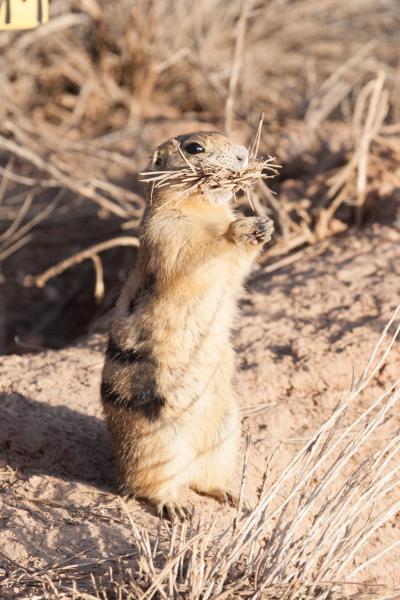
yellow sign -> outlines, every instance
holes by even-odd
[[[48,0],[0,0],[0,30],[14,30],[35,28],[39,25],[48,21]]]

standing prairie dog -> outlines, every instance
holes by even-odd
[[[243,282],[263,244],[271,239],[273,225],[270,219],[262,217],[237,218],[229,204],[233,194],[226,189],[186,194],[170,186],[152,190],[140,229],[140,249],[137,265],[124,286],[115,309],[102,377],[101,394],[104,411],[119,469],[122,491],[127,494],[145,498],[156,507],[158,515],[172,518],[185,516],[186,510],[180,501],[181,489],[189,488],[223,502],[237,503],[237,496],[232,487],[240,436],[240,417],[233,384],[234,372],[234,353],[230,337],[237,301]],[[198,161],[221,168],[240,171],[248,164],[248,151],[220,133],[200,132],[177,137],[162,144],[154,153],[150,170],[156,171],[178,170]]]

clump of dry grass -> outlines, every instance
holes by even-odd
[[[98,561],[83,560],[31,573],[15,571],[7,586],[21,589],[42,588],[45,598],[108,599],[146,600],[155,599],[220,600],[231,598],[283,600],[351,600],[393,600],[399,597],[400,590],[394,590],[383,584],[363,584],[363,577],[373,563],[382,564],[399,543],[399,539],[377,550],[368,552],[369,542],[382,527],[390,523],[400,508],[399,475],[400,431],[382,431],[382,425],[387,424],[400,399],[400,378],[357,411],[357,401],[383,367],[400,333],[400,305],[381,336],[360,376],[354,374],[350,389],[342,395],[333,413],[299,451],[273,482],[268,474],[275,455],[270,456],[256,507],[246,516],[237,515],[232,525],[220,527],[217,516],[211,523],[194,516],[190,521],[162,526],[154,535],[136,524],[127,505],[121,500],[122,508],[132,533],[132,550],[130,554]],[[246,491],[242,481],[241,497]]]
[[[198,191],[210,191],[223,188],[231,190],[234,193],[241,191],[245,192],[252,188],[256,183],[272,177],[278,174],[279,165],[276,164],[274,158],[270,157],[266,160],[254,159],[250,160],[248,167],[239,172],[210,165],[200,162],[196,164],[189,163],[188,166],[179,170],[159,171],[149,171],[141,173],[143,182],[153,184],[155,190],[156,189],[168,186],[188,194]]]

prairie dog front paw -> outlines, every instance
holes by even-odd
[[[241,218],[231,223],[228,232],[229,237],[236,243],[249,244],[255,245],[259,244],[263,244],[271,240],[274,229],[273,221],[267,217],[244,217],[246,218]]]

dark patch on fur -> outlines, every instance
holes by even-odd
[[[138,306],[142,301],[146,299],[153,293],[156,283],[156,276],[152,273],[148,273],[145,279],[141,288],[137,292],[135,296],[129,301],[128,311],[130,314],[134,313]]]
[[[143,291],[148,292],[153,291],[154,288],[156,283],[156,278],[155,274],[150,272],[151,273],[148,273],[143,286]]]
[[[151,385],[146,389],[136,391],[129,400],[122,397],[112,389],[112,386],[108,383],[103,381],[101,384],[101,397],[103,402],[114,406],[117,408],[123,408],[130,411],[142,412],[150,421],[154,421],[159,418],[161,410],[166,405],[166,399],[155,391]]]
[[[124,401],[119,394],[113,391],[111,385],[103,381],[101,384],[101,398],[104,403],[112,404],[116,406],[123,405]]]
[[[150,388],[151,389],[146,389],[136,393],[134,402],[136,410],[142,410],[145,415],[150,421],[154,421],[158,419],[160,415],[161,409],[166,405],[166,399],[161,395],[155,392],[155,390]]]
[[[129,314],[133,314],[135,311],[137,307],[140,294],[138,294],[132,298],[129,303],[128,308],[128,312]]]
[[[149,352],[142,350],[137,350],[133,349],[125,350],[121,349],[110,336],[106,352],[107,357],[111,359],[112,361],[124,364],[131,364],[135,362],[142,361],[149,361],[151,357]]]

